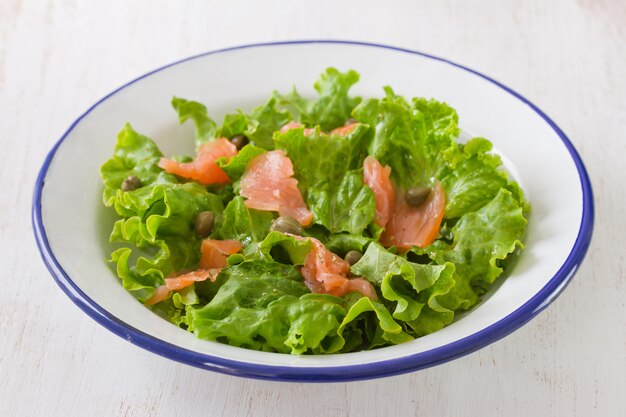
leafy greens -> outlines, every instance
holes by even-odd
[[[104,205],[113,209],[119,217],[113,226],[109,241],[116,246],[109,257],[123,286],[141,302],[147,303],[170,277],[200,268],[202,240],[195,227],[200,212],[211,212],[215,221],[209,238],[216,241],[237,240],[243,249],[227,258],[227,265],[214,277],[171,292],[149,308],[171,322],[203,338],[250,349],[291,354],[328,354],[376,348],[406,342],[443,328],[454,320],[456,313],[475,306],[522,248],[530,208],[519,185],[509,175],[488,139],[476,138],[459,144],[458,113],[445,103],[423,98],[404,99],[387,86],[382,99],[352,97],[349,90],[360,78],[355,71],[342,72],[329,67],[314,85],[317,98],[304,97],[294,89],[288,94],[278,93],[250,112],[239,111],[226,115],[220,127],[210,118],[205,104],[176,97],[171,101],[180,122],[193,121],[197,147],[220,138],[243,137],[247,143],[234,156],[218,158],[215,163],[231,180],[226,186],[205,186],[169,173],[158,166],[162,155],[154,141],[125,125],[118,136],[113,156],[101,166]],[[383,229],[374,222],[377,194],[365,183],[363,163],[368,155],[390,168],[393,185],[400,191],[440,183],[446,195],[440,232],[431,244],[401,252],[378,242]],[[313,213],[313,223],[302,230],[302,237],[274,230],[277,213],[248,208],[240,189],[240,180],[252,160],[275,150],[283,151],[293,165],[294,175],[307,208]],[[302,274],[315,245],[311,237],[340,257],[357,250],[363,256],[349,268],[353,277],[361,277],[375,287],[378,299],[352,291],[341,297],[311,292]],[[141,186],[124,190],[124,180],[134,175]]]

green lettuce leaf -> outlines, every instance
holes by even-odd
[[[336,188],[331,182],[309,188],[306,199],[309,208],[314,214],[314,221],[324,226],[333,233],[344,232],[355,234],[361,234],[372,221],[375,211],[375,201],[373,192],[363,181],[363,170],[348,171]]]
[[[303,265],[306,258],[312,248],[312,242],[308,239],[296,239],[295,237],[276,231],[271,231],[259,245],[259,254],[262,259],[288,264],[297,265]]]
[[[374,284],[380,287],[382,295],[385,299],[395,303],[393,317],[403,321],[413,321],[419,316],[423,307],[427,304],[435,304],[437,299],[430,296],[425,301],[419,299],[423,292],[430,289],[440,280],[451,282],[451,278],[454,271],[454,265],[448,262],[443,265],[424,265],[411,262],[388,251],[376,242],[370,244],[363,256],[351,269],[352,273],[358,276],[362,276]]]
[[[367,125],[360,124],[345,136],[326,134],[317,129],[308,135],[304,135],[304,128],[291,129],[284,133],[277,133],[275,137],[276,147],[285,151],[293,163],[295,174],[299,181],[299,188],[305,193],[311,187],[330,182],[339,183],[348,171],[362,168],[362,164],[366,155],[364,135],[369,129]]]
[[[277,102],[276,98],[272,98],[265,104],[257,107],[248,114],[241,111],[233,114],[226,115],[223,123],[219,130],[218,136],[230,138],[236,135],[243,135],[247,137],[252,145],[268,150],[274,149],[273,134],[292,119],[290,113],[286,110],[277,108]]]
[[[274,149],[273,134],[290,121],[292,118],[289,112],[285,110],[281,110],[277,109],[275,98],[271,98],[266,104],[258,107],[253,110],[248,117],[248,122],[246,130],[244,133],[254,145],[269,150]]]
[[[129,248],[119,248],[111,254],[110,262],[115,263],[117,275],[122,281],[123,287],[139,300],[144,302],[153,295],[155,287],[161,284],[158,275],[152,275],[142,276],[135,272],[135,267],[129,267],[129,260],[133,251]]]
[[[316,130],[309,135],[304,135],[304,128],[293,129],[275,136],[276,148],[285,150],[293,164],[295,174],[308,207],[314,213],[314,222],[324,226],[333,233],[346,232],[353,234],[361,234],[373,220],[375,209],[374,193],[363,182],[362,162],[365,157],[364,134],[369,128],[364,125],[359,125],[345,136],[329,135]]]
[[[106,206],[111,206],[115,201],[116,194],[123,193],[120,189],[123,180],[130,175],[135,175],[140,179],[143,187],[147,187],[154,183],[178,183],[174,176],[166,173],[157,165],[162,155],[155,143],[149,138],[138,133],[127,123],[118,135],[113,157],[104,163],[100,169],[102,181],[104,185],[103,200]]]
[[[150,187],[145,187],[129,192],[119,190],[113,203],[116,211],[119,215],[128,218],[136,217],[138,221],[144,224],[149,235],[149,240],[154,241],[158,234],[164,236],[183,236],[187,237],[193,234],[193,225],[197,214],[202,211],[211,211],[215,214],[221,213],[223,208],[220,197],[208,191],[197,183],[190,182],[182,184],[154,184]]]
[[[344,124],[357,104],[362,100],[358,97],[350,97],[348,93],[350,89],[359,79],[359,74],[352,70],[345,73],[340,72],[334,68],[328,68],[326,71],[314,85],[315,89],[320,96],[316,99],[305,99],[294,89],[290,94],[284,95],[274,93],[280,104],[286,107],[296,120],[309,127],[320,126],[323,131],[329,131]]]
[[[312,248],[312,242],[308,239],[297,239],[293,236],[276,231],[268,232],[266,237],[261,242],[255,241],[245,246],[242,252],[230,256],[228,259],[229,264],[234,265],[245,261],[260,260],[292,265],[303,265],[306,258]]]
[[[173,294],[172,299],[174,306],[179,309],[184,309],[190,305],[195,305],[199,303],[199,299],[196,293],[195,288],[193,284],[189,286],[177,291]]]
[[[175,292],[173,296],[154,305],[150,306],[151,310],[162,318],[172,323],[177,326],[184,328],[187,328],[186,319],[186,313],[184,307],[179,307],[178,304],[173,301],[177,294]],[[193,285],[184,289],[190,288],[193,289]]]
[[[474,138],[459,147],[463,152],[463,158],[455,164],[454,169],[450,168],[442,175],[441,183],[446,192],[446,202],[445,217],[450,218],[457,218],[466,213],[478,210],[493,199],[501,189],[508,189],[517,201],[526,205],[522,192],[518,184],[511,179],[507,172],[502,169],[502,163],[499,156],[489,153],[492,148],[492,144],[484,138]]]
[[[244,199],[240,196],[235,196],[228,204],[217,222],[216,228],[211,237],[215,239],[225,240],[230,239],[238,240],[244,247],[242,251],[242,255],[233,255],[236,260],[241,256],[247,257],[258,256],[259,244],[268,235],[272,220],[276,217],[273,212],[250,209],[245,206]]]
[[[156,304],[151,306],[151,310],[166,320],[182,328],[186,329],[188,328],[186,310],[188,306],[193,306],[200,303],[200,299],[196,293],[196,288],[195,283],[173,293],[171,297]]]
[[[222,125],[219,129],[217,135],[218,137],[222,137],[231,138],[237,135],[244,134],[247,128],[248,124],[248,118],[245,113],[239,110],[235,113],[231,114],[227,114],[224,118]]]
[[[505,260],[512,254],[523,248],[522,240],[525,233],[527,222],[523,215],[523,207],[507,189],[501,189],[493,200],[478,210],[467,214],[460,218],[451,231],[453,238],[451,243],[440,240],[418,252],[426,254],[438,263],[452,262],[456,268],[456,275],[473,287],[485,290],[502,274]]]
[[[338,330],[338,334],[342,337],[344,345],[341,349],[345,352],[358,348],[370,349],[391,344],[398,344],[413,340],[414,338],[403,330],[402,326],[395,321],[389,311],[382,303],[372,300],[357,293],[349,293],[344,300],[344,304],[348,310]]]
[[[308,293],[297,270],[292,266],[257,261],[243,263],[224,269],[221,274],[227,275],[227,280],[220,288],[214,298],[205,306],[187,309],[187,319],[190,329],[199,337],[203,339],[221,341],[232,345],[265,351],[296,354],[307,353],[325,353],[328,346],[338,349],[343,345],[337,331],[346,312],[335,297]]]
[[[199,260],[200,245],[198,240],[190,240],[178,237],[170,237],[157,240],[149,244],[137,235],[141,232],[133,230],[122,236],[124,241],[131,243],[139,240],[142,245],[137,248],[123,247],[116,250],[111,254],[110,262],[115,264],[118,277],[122,280],[122,285],[140,301],[144,302],[152,296],[155,288],[163,284],[165,277],[174,272],[185,269],[192,269],[196,267]]]
[[[172,105],[177,112],[181,124],[191,119],[195,125],[196,147],[215,138],[217,131],[217,127],[215,123],[208,115],[206,107],[201,103],[180,98],[174,97],[172,100]]]
[[[373,127],[369,140],[368,153],[376,158],[381,164],[390,166],[392,180],[403,189],[430,184],[433,178],[440,178],[441,170],[453,162],[458,151],[455,140],[460,132],[457,125],[458,119],[455,110],[444,104],[434,100],[414,99],[412,106],[403,97],[395,95],[390,88],[386,87],[386,97],[380,100],[370,99],[363,102],[354,110],[353,115],[357,120]]]
[[[258,147],[254,145],[248,144],[241,149],[238,154],[230,158],[220,158],[217,160],[217,164],[229,177],[233,181],[237,181],[243,174],[248,163],[257,156],[265,152],[263,148]]]
[[[357,235],[343,233],[339,234],[332,234],[324,243],[328,250],[343,257],[349,250],[354,250],[363,253],[366,247],[373,239],[368,237]]]

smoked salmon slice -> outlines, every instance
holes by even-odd
[[[389,166],[382,166],[378,160],[369,155],[364,161],[364,182],[374,193],[376,207],[374,220],[378,226],[384,228],[387,224],[393,210],[394,198],[394,189],[390,178],[391,170]]]
[[[219,184],[225,184],[231,182],[226,173],[216,164],[216,160],[223,157],[231,157],[237,155],[237,147],[224,137],[203,144],[198,148],[196,156],[192,162],[182,163],[162,157],[157,165],[167,172],[188,179],[194,180],[204,185]]]
[[[165,299],[169,298],[171,291],[166,285],[161,285],[155,289],[153,296],[144,303],[147,306],[153,305],[160,302],[165,300]]]
[[[334,135],[345,136],[352,132],[358,125],[360,123],[351,123],[344,126],[341,126],[330,131],[328,134]],[[302,123],[291,121],[284,125],[280,130],[281,133],[284,133],[290,130],[303,127]],[[306,136],[310,135],[315,129],[309,128],[305,128],[303,133]]]
[[[350,292],[357,291],[370,298],[376,300],[377,296],[372,284],[362,278],[357,278],[349,279],[347,276],[350,271],[350,264],[335,254],[329,251],[319,240],[310,237],[308,238],[313,244],[312,250],[305,259],[301,272],[305,280],[305,285],[314,293],[320,293],[329,294],[340,297]]]
[[[276,150],[267,152],[256,157],[249,162],[240,181],[240,194],[246,198],[245,205],[249,208],[268,211],[276,211],[282,216],[291,216],[304,226],[308,226],[313,220],[313,213],[308,210],[298,186],[298,180],[293,178],[294,172],[292,163],[283,150]]]
[[[346,136],[354,130],[359,124],[360,123],[351,123],[344,126],[338,127],[330,131],[330,134],[333,135]]]
[[[222,240],[206,239],[202,241],[201,248],[201,257],[199,265],[200,269],[222,268],[227,266],[227,257],[238,252],[242,249],[242,244],[236,240]]]
[[[413,246],[417,246],[422,248],[431,244],[437,236],[443,217],[445,206],[445,191],[439,182],[437,182],[425,202],[418,207],[412,207],[407,204],[405,200],[405,196],[403,192],[396,192],[395,204],[393,212],[380,239],[381,242],[385,247],[394,246],[401,250],[407,250]]]
[[[175,277],[165,279],[166,282],[165,287],[169,290],[179,290],[184,288],[190,285],[195,282],[205,281],[206,279],[210,279],[213,283],[222,268],[212,268],[210,269],[200,269]]]
[[[291,121],[290,122],[286,124],[280,129],[280,133],[284,133],[292,129],[300,128],[304,126],[300,122]],[[304,135],[306,136],[310,135],[313,131],[315,129],[309,128],[304,128]]]
[[[201,256],[199,269],[193,271],[175,275],[165,279],[165,284],[157,287],[153,296],[145,302],[145,305],[153,305],[169,298],[171,291],[182,289],[189,286],[195,282],[200,282],[208,279],[214,282],[222,269],[227,266],[227,256],[238,252],[242,249],[242,245],[239,241],[233,240],[222,240],[204,239],[201,245]]]

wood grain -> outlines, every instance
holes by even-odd
[[[279,0],[260,2],[175,1],[70,1],[0,0],[0,154],[5,158],[0,167],[0,272],[0,416],[170,416],[174,415],[249,416],[422,416],[529,416],[623,416],[626,403],[626,335],[625,198],[626,54],[626,1],[390,1],[298,2]],[[425,371],[380,380],[341,384],[293,384],[264,382],[224,376],[181,365],[142,350],[117,337],[80,312],[56,286],[36,253],[29,217],[32,188],[44,156],[73,119],[97,99],[129,79],[165,63],[203,51],[243,43],[302,38],[356,39],[396,45],[441,55],[482,71],[520,91],[555,119],[577,147],[591,174],[597,203],[595,236],[589,255],[572,284],[550,308],[514,334],[474,354]]]

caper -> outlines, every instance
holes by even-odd
[[[289,233],[295,235],[302,235],[303,231],[302,227],[293,217],[287,216],[282,216],[275,219],[272,223],[270,229],[272,231],[276,231],[284,233]]]
[[[124,179],[121,185],[121,189],[126,192],[134,190],[139,188],[142,186],[141,181],[138,177],[134,175],[130,175]]]
[[[245,146],[248,142],[248,138],[246,136],[242,135],[236,135],[230,139],[231,143],[239,150]]]
[[[214,224],[214,214],[210,211],[202,211],[196,216],[194,224],[195,231],[198,237],[203,238],[208,236],[212,232]]]
[[[351,250],[346,253],[346,254],[344,258],[350,265],[353,265],[358,262],[361,258],[363,256],[361,252],[355,250]]]
[[[427,187],[419,187],[409,188],[406,193],[405,199],[407,204],[412,207],[418,207],[423,204],[431,193],[431,189]]]

